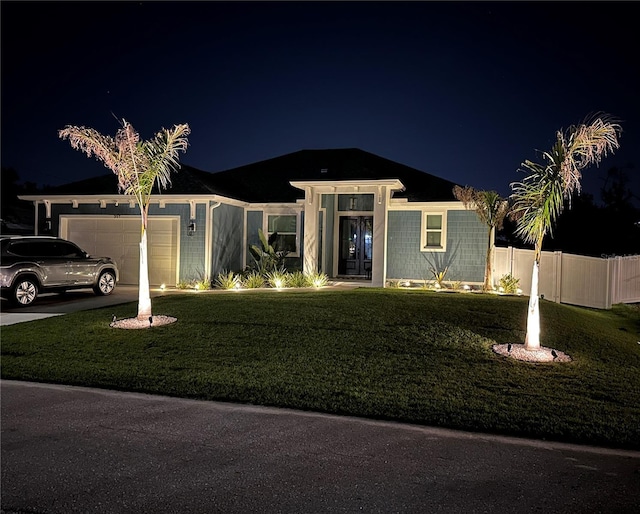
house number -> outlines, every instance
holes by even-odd
[[[120,218],[120,214],[114,214],[113,217],[116,218]]]

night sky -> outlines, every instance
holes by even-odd
[[[207,171],[220,171],[304,149],[355,147],[464,185],[510,194],[509,183],[524,177],[516,171],[524,159],[536,159],[536,149],[549,149],[557,129],[582,121],[587,114],[602,110],[620,118],[624,130],[619,153],[585,172],[584,189],[597,197],[608,167],[634,165],[632,187],[639,196],[640,102],[640,64],[635,49],[640,41],[634,2],[498,2],[281,2],[1,2],[2,26],[2,166],[15,168],[21,180],[54,186],[110,172],[57,137],[57,130],[68,124],[89,126],[113,136],[119,127],[116,118],[127,118],[146,140],[162,127],[188,122],[192,130],[189,151],[180,158],[186,164]]]

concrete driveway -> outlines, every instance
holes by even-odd
[[[99,296],[94,294],[92,289],[70,290],[63,295],[52,293],[39,295],[33,305],[28,307],[14,307],[4,298],[0,299],[0,325],[7,325],[61,315],[73,312],[98,308],[125,303],[138,301],[138,285],[118,285],[112,294],[108,296]],[[353,281],[332,281],[329,287],[336,289],[350,289],[360,287],[371,287],[371,282]],[[192,293],[201,294],[191,290],[183,290],[174,288],[163,290],[157,287],[151,287],[150,292],[151,298],[172,294],[188,294]],[[218,290],[209,290],[207,294],[229,293],[228,291]],[[259,290],[250,290],[256,292]]]
[[[359,512],[392,513],[539,513],[636,513],[640,498],[640,453],[469,433],[404,424],[229,403],[208,402],[76,387],[2,381],[1,438],[1,507],[6,512],[33,513],[272,513]]]
[[[85,289],[68,291],[64,295],[50,293],[40,295],[30,307],[12,307],[6,299],[1,299],[0,325],[6,325],[45,318],[83,310],[87,310],[131,302],[138,302],[138,286],[122,286],[118,285],[111,295],[105,296],[95,295],[91,289]],[[151,288],[151,297],[168,294],[169,292]]]

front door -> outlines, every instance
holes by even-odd
[[[340,219],[340,228],[339,232],[340,244],[338,271],[340,275],[371,276],[372,242],[373,216],[342,216]]]

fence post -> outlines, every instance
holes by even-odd
[[[508,271],[511,276],[515,276],[513,274],[514,251],[514,248],[510,246],[509,245],[507,254],[508,264]]]
[[[613,276],[615,273],[615,261],[612,266],[612,261],[611,257],[606,259],[607,265],[606,270],[607,282],[606,280],[605,303],[605,309],[610,309],[612,305],[612,301],[615,294],[615,277]]]
[[[554,302],[558,303],[562,303],[562,277],[563,259],[563,255],[561,251],[555,251],[554,254]]]
[[[611,308],[612,305],[620,302],[620,279],[621,257],[617,256],[612,258],[607,258],[609,275],[608,289],[607,308]]]

